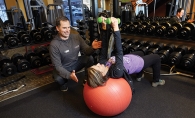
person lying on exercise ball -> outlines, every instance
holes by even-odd
[[[137,73],[137,81],[141,81],[143,77],[143,70],[149,67],[152,67],[153,71],[153,80],[152,85],[153,87],[157,87],[159,85],[163,85],[165,84],[165,80],[161,80],[160,77],[161,61],[160,56],[156,54],[152,54],[144,56],[144,53],[141,51],[134,52],[133,54],[129,54],[123,55],[123,52],[121,42],[121,37],[118,24],[118,20],[116,18],[112,17],[111,18],[111,24],[113,32],[115,42],[114,53],[115,51],[114,56],[112,56],[108,59],[107,60],[107,55],[108,45],[109,39],[102,39],[102,47],[101,49],[99,63],[90,67],[87,69],[88,73],[87,83],[89,86],[94,88],[100,86],[104,85],[108,78],[119,78],[123,77],[124,78],[128,81],[132,81],[131,78],[127,78],[127,75]],[[101,25],[106,25],[104,21]],[[132,87],[130,83],[131,89]],[[103,32],[102,30],[101,35]]]

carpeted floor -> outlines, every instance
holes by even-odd
[[[166,79],[166,83],[164,86],[160,86],[156,88],[152,87],[150,81],[152,80],[146,78],[151,78],[151,75],[145,73],[145,79],[140,82],[134,81],[135,90],[135,94],[133,95],[132,100],[130,104],[126,110],[117,116],[112,116],[115,118],[195,118],[195,84],[195,80],[191,78],[184,77],[179,75],[171,76],[162,76],[162,79]],[[73,81],[69,81],[69,90],[66,92],[61,92],[57,84],[56,83],[52,83],[45,86],[32,91],[2,102],[0,106],[0,118],[95,118],[102,117],[95,114],[89,110],[84,101],[82,92],[83,92],[82,80],[84,76],[83,72],[76,75],[80,78],[79,83],[74,83]]]

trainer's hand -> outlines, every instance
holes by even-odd
[[[101,48],[101,45],[102,41],[98,41],[96,38],[92,43],[92,48],[95,49]]]
[[[70,75],[70,77],[73,81],[78,82],[78,79],[75,73],[75,71],[74,69]]]

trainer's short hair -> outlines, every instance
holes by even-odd
[[[60,26],[60,21],[69,21],[69,19],[65,16],[61,16],[57,18],[56,21],[56,26]]]

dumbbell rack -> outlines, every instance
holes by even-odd
[[[179,39],[167,38],[158,37],[139,35],[127,34],[123,33],[125,34],[122,34],[122,38],[132,39],[137,40],[141,42],[142,41],[150,41],[159,42],[167,44],[170,44],[179,45],[177,46],[181,45],[185,45],[189,47],[193,47],[195,46],[194,41],[195,40],[183,40]],[[181,68],[179,68],[175,66],[170,66],[163,64],[162,63],[162,67],[168,66],[167,67],[170,69],[165,69],[170,71],[167,73],[163,73],[160,75],[165,76],[170,76],[179,75],[191,78],[195,78],[195,74],[194,70],[185,70]],[[145,71],[145,73],[152,74],[150,71]]]
[[[31,73],[32,72],[37,75],[39,75],[53,70],[53,68],[52,64],[48,64],[50,65],[47,65],[43,67],[39,68],[31,69]],[[34,50],[36,47],[41,46],[47,46],[51,43],[49,42],[47,42],[43,44],[38,44],[31,46],[30,45],[31,50]],[[28,49],[26,48],[28,47],[25,47],[26,53]]]

